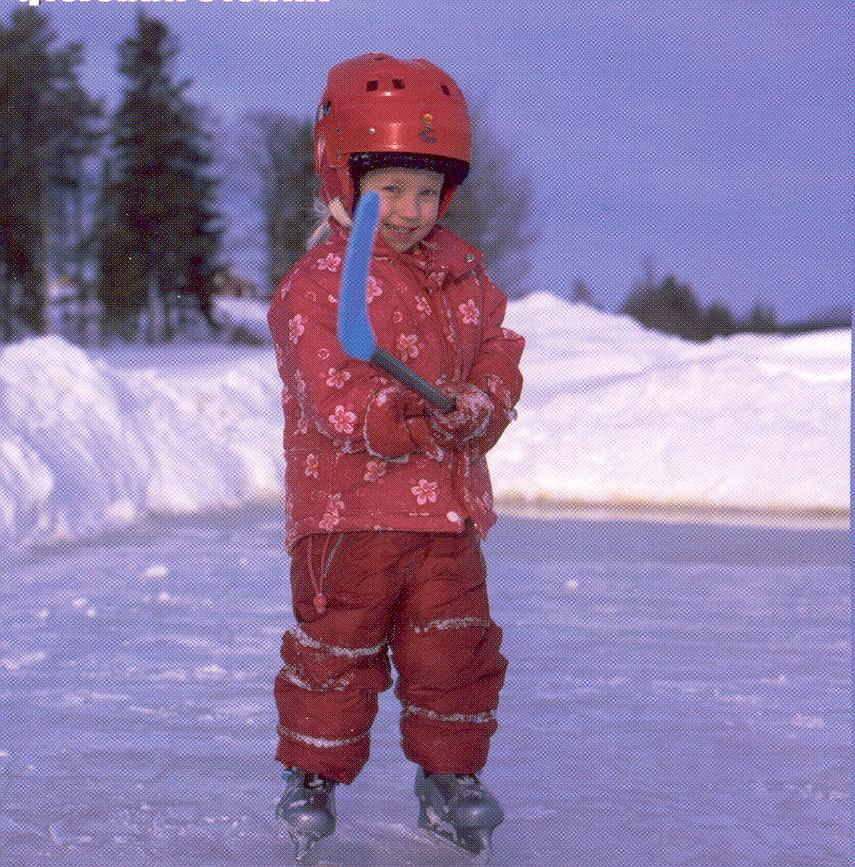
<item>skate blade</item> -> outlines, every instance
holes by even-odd
[[[492,833],[485,830],[466,829],[458,830],[448,823],[443,821],[432,808],[423,806],[419,819],[419,828],[436,841],[448,844],[456,851],[467,856],[468,863],[474,866],[491,864],[493,854]]]
[[[301,867],[308,867],[308,865],[315,865],[319,856],[315,854],[314,848],[317,843],[333,834],[334,827],[329,829],[323,834],[311,833],[304,827],[286,822],[279,815],[278,818],[280,822],[278,832],[279,839],[286,845],[289,838],[294,846],[294,862]]]
[[[293,846],[293,862],[300,867],[320,867],[318,860],[321,856],[315,849],[315,845],[319,842],[319,838],[301,831],[286,826],[280,828],[279,838],[283,846],[287,846],[289,840]]]
[[[294,862],[301,867],[307,867],[315,862],[315,853],[313,849],[314,845],[317,841],[314,837],[289,830],[288,834],[294,845]]]

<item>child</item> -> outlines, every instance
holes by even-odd
[[[368,759],[370,728],[378,707],[377,694],[391,686],[389,648],[398,674],[396,693],[402,704],[401,733],[404,754],[419,766],[417,781],[422,827],[453,828],[453,840],[473,852],[488,850],[493,829],[503,820],[501,808],[475,775],[485,765],[507,662],[500,652],[501,630],[490,618],[480,540],[496,520],[485,456],[512,419],[523,381],[518,368],[524,338],[501,327],[507,299],[486,277],[479,251],[437,223],[469,168],[471,131],[465,99],[453,79],[425,60],[404,61],[371,53],[339,64],[330,71],[315,125],[315,159],[329,213],[328,237],[301,259],[283,281],[272,302],[268,317],[283,385],[286,469],[286,532],[296,627],[284,635],[275,692],[280,724],[277,757],[289,770],[288,786],[276,812],[304,855],[314,841],[335,830],[334,785],[352,782]],[[356,200],[368,189],[380,193],[381,213],[367,290],[370,317],[380,345],[457,401],[454,411],[444,415],[378,367],[346,356],[336,338],[337,300],[347,237]]]

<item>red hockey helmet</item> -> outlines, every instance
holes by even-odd
[[[374,52],[342,62],[332,68],[318,109],[314,132],[315,168],[321,179],[321,196],[327,204],[338,197],[349,215],[352,211],[357,197],[359,177],[371,169],[393,166],[427,169],[442,173],[445,178],[439,209],[440,216],[444,213],[456,189],[468,173],[471,145],[471,126],[465,98],[452,78],[425,59],[401,60]]]

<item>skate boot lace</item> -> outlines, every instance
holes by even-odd
[[[461,787],[469,789],[480,789],[481,785],[480,781],[476,775],[472,774],[455,774],[456,780],[460,783]]]
[[[335,784],[334,781],[329,780],[319,775],[307,772],[304,776],[304,788],[313,793],[322,793],[331,790]]]

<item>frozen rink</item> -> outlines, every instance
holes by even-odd
[[[505,630],[504,651],[511,661],[486,780],[505,805],[507,820],[496,833],[496,867],[638,867],[764,865],[799,867],[852,864],[851,644],[849,535],[844,528],[795,529],[621,520],[540,520],[503,515],[486,543],[494,617]],[[151,519],[96,542],[15,552],[3,559],[0,647],[0,864],[31,865],[239,865],[243,867],[289,864],[290,847],[276,842],[272,810],[279,792],[272,692],[281,632],[292,622],[279,508],[258,507],[224,514]],[[339,832],[319,849],[319,863],[344,867],[450,867],[467,861],[423,839],[415,829],[414,767],[400,755],[396,701],[391,692],[383,694],[369,764],[354,785],[339,789]]]

